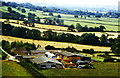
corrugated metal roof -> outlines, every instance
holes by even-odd
[[[69,52],[63,52],[60,54],[67,56],[75,56],[86,57],[85,55],[77,54]]]
[[[38,64],[42,63],[51,62],[59,64],[63,64],[55,59],[50,58],[46,57],[38,57],[40,58],[31,59],[32,62]]]
[[[31,53],[37,53],[42,52],[46,52],[46,50],[30,50]]]
[[[23,53],[27,52],[26,48],[24,47],[18,47],[11,49],[12,52],[17,51]]]

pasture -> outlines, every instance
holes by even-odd
[[[32,75],[24,68],[20,65],[15,62],[11,61],[4,61],[3,59],[2,64],[2,76],[8,76],[6,77],[15,76],[31,76],[32,78]]]
[[[35,45],[39,45],[38,44],[42,46],[43,47],[47,46],[48,45],[54,46],[56,48],[67,48],[68,46],[76,48],[77,50],[88,49],[94,49],[96,51],[110,51],[110,47],[96,46],[88,45],[84,45],[72,43],[62,42],[46,41],[42,40],[37,40],[27,39],[19,38],[15,37],[5,36],[0,35],[1,39],[0,37],[0,41],[5,40],[9,41],[10,42],[19,41],[23,41],[25,43],[26,42],[30,43],[34,43]]]
[[[97,69],[75,69],[77,68],[71,69],[51,69],[43,70],[39,70],[39,72],[45,76],[48,76],[48,78],[51,76],[53,77],[55,76],[59,77],[57,76],[68,77],[73,78],[71,76],[77,77],[80,76],[119,76],[120,72],[119,71],[119,65],[120,63],[108,63],[100,62],[102,63],[98,62],[100,63],[92,63],[95,67]]]
[[[63,20],[64,20],[64,24],[67,25],[71,25],[72,24],[76,25],[76,23],[79,23],[83,26],[87,25],[89,27],[98,27],[102,25],[105,26],[106,30],[111,31],[119,31],[118,28],[118,18],[104,18],[106,17],[98,18],[98,19],[94,17],[87,17],[86,19],[82,18],[82,20],[79,15],[79,18],[74,18],[74,15],[66,14],[54,13],[53,12],[54,16],[49,16],[48,14],[50,13],[46,12],[43,12],[38,10],[34,11],[30,11],[30,10],[25,8],[26,12],[27,13],[23,13],[15,8],[12,9],[17,12],[26,16],[28,16],[28,13],[33,13],[37,15],[37,17],[40,17],[41,19],[42,24],[44,19],[42,18],[56,18],[57,15],[60,14],[62,18],[59,18]],[[8,12],[7,9],[7,7],[5,6],[1,7],[0,6],[0,11],[4,12]]]

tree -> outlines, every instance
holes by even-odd
[[[78,23],[76,25],[76,29],[79,31],[83,31],[83,27]]]
[[[69,26],[68,29],[69,30],[73,31],[74,27],[75,28],[73,24]]]
[[[53,16],[53,13],[51,12],[50,11],[49,16]]]
[[[59,18],[61,18],[61,15],[56,16]]]
[[[25,9],[21,9],[22,14],[23,13],[26,13],[26,10]]]
[[[97,21],[99,17],[100,18],[103,16],[99,15],[94,16],[97,18]]]
[[[102,26],[99,26],[102,31],[104,31],[104,29],[107,29],[105,27],[101,25]]]
[[[40,23],[40,18],[38,16],[36,19],[36,23]]]
[[[108,37],[104,35],[106,34],[102,34],[101,38],[100,36],[101,45],[107,45],[108,41],[107,38]]]
[[[81,15],[81,20],[83,17],[83,15]]]
[[[73,52],[73,53],[77,51],[77,49],[73,47],[71,48],[68,46],[66,49],[67,51],[72,52]]]
[[[25,24],[26,27],[28,23],[28,21],[26,20],[22,22],[24,23],[22,24]]]
[[[57,34],[56,32],[53,32],[50,30],[42,32],[44,33],[43,38],[47,40],[56,40]]]
[[[18,6],[17,10],[21,10],[20,6],[19,8]]]
[[[112,47],[111,48],[112,52],[117,55],[120,55],[120,36],[118,36],[118,37],[115,41]]]
[[[44,48],[47,50],[52,50],[56,48],[53,46],[48,45]]]
[[[98,37],[96,36],[94,35],[96,34],[89,33],[85,33],[80,36],[82,37],[81,42],[82,44],[93,45],[100,45],[100,42]]]
[[[10,7],[8,7],[8,11],[11,12],[12,10],[12,8]]]
[[[7,23],[5,24],[7,24],[11,23],[10,22],[9,18],[8,20],[7,18],[5,22]]]
[[[74,15],[75,18],[78,18],[78,15]]]

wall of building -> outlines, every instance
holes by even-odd
[[[42,64],[38,64],[38,68],[59,68],[61,65],[54,63],[40,63]]]

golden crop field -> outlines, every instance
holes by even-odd
[[[72,43],[60,42],[49,41],[39,40],[26,39],[20,38],[15,37],[5,36],[0,35],[0,41],[5,40],[6,40],[10,42],[19,41],[23,41],[25,43],[26,42],[30,43],[34,43],[35,45],[39,45],[38,44],[42,46],[43,47],[47,46],[48,45],[54,46],[56,48],[64,48],[69,47],[67,46],[73,47],[79,50],[86,49],[91,49],[92,48],[96,51],[110,51],[110,47],[94,46],[90,45],[84,45]]]
[[[67,31],[68,27],[57,26],[53,25],[49,25],[39,24],[35,23],[35,27],[39,28],[46,29],[58,30],[62,30]],[[17,20],[14,20],[10,19],[10,22],[17,22]],[[6,19],[0,19],[0,21],[4,22]],[[19,21],[19,23],[23,23],[23,21]],[[9,24],[17,25],[19,24],[15,24],[11,23]]]

